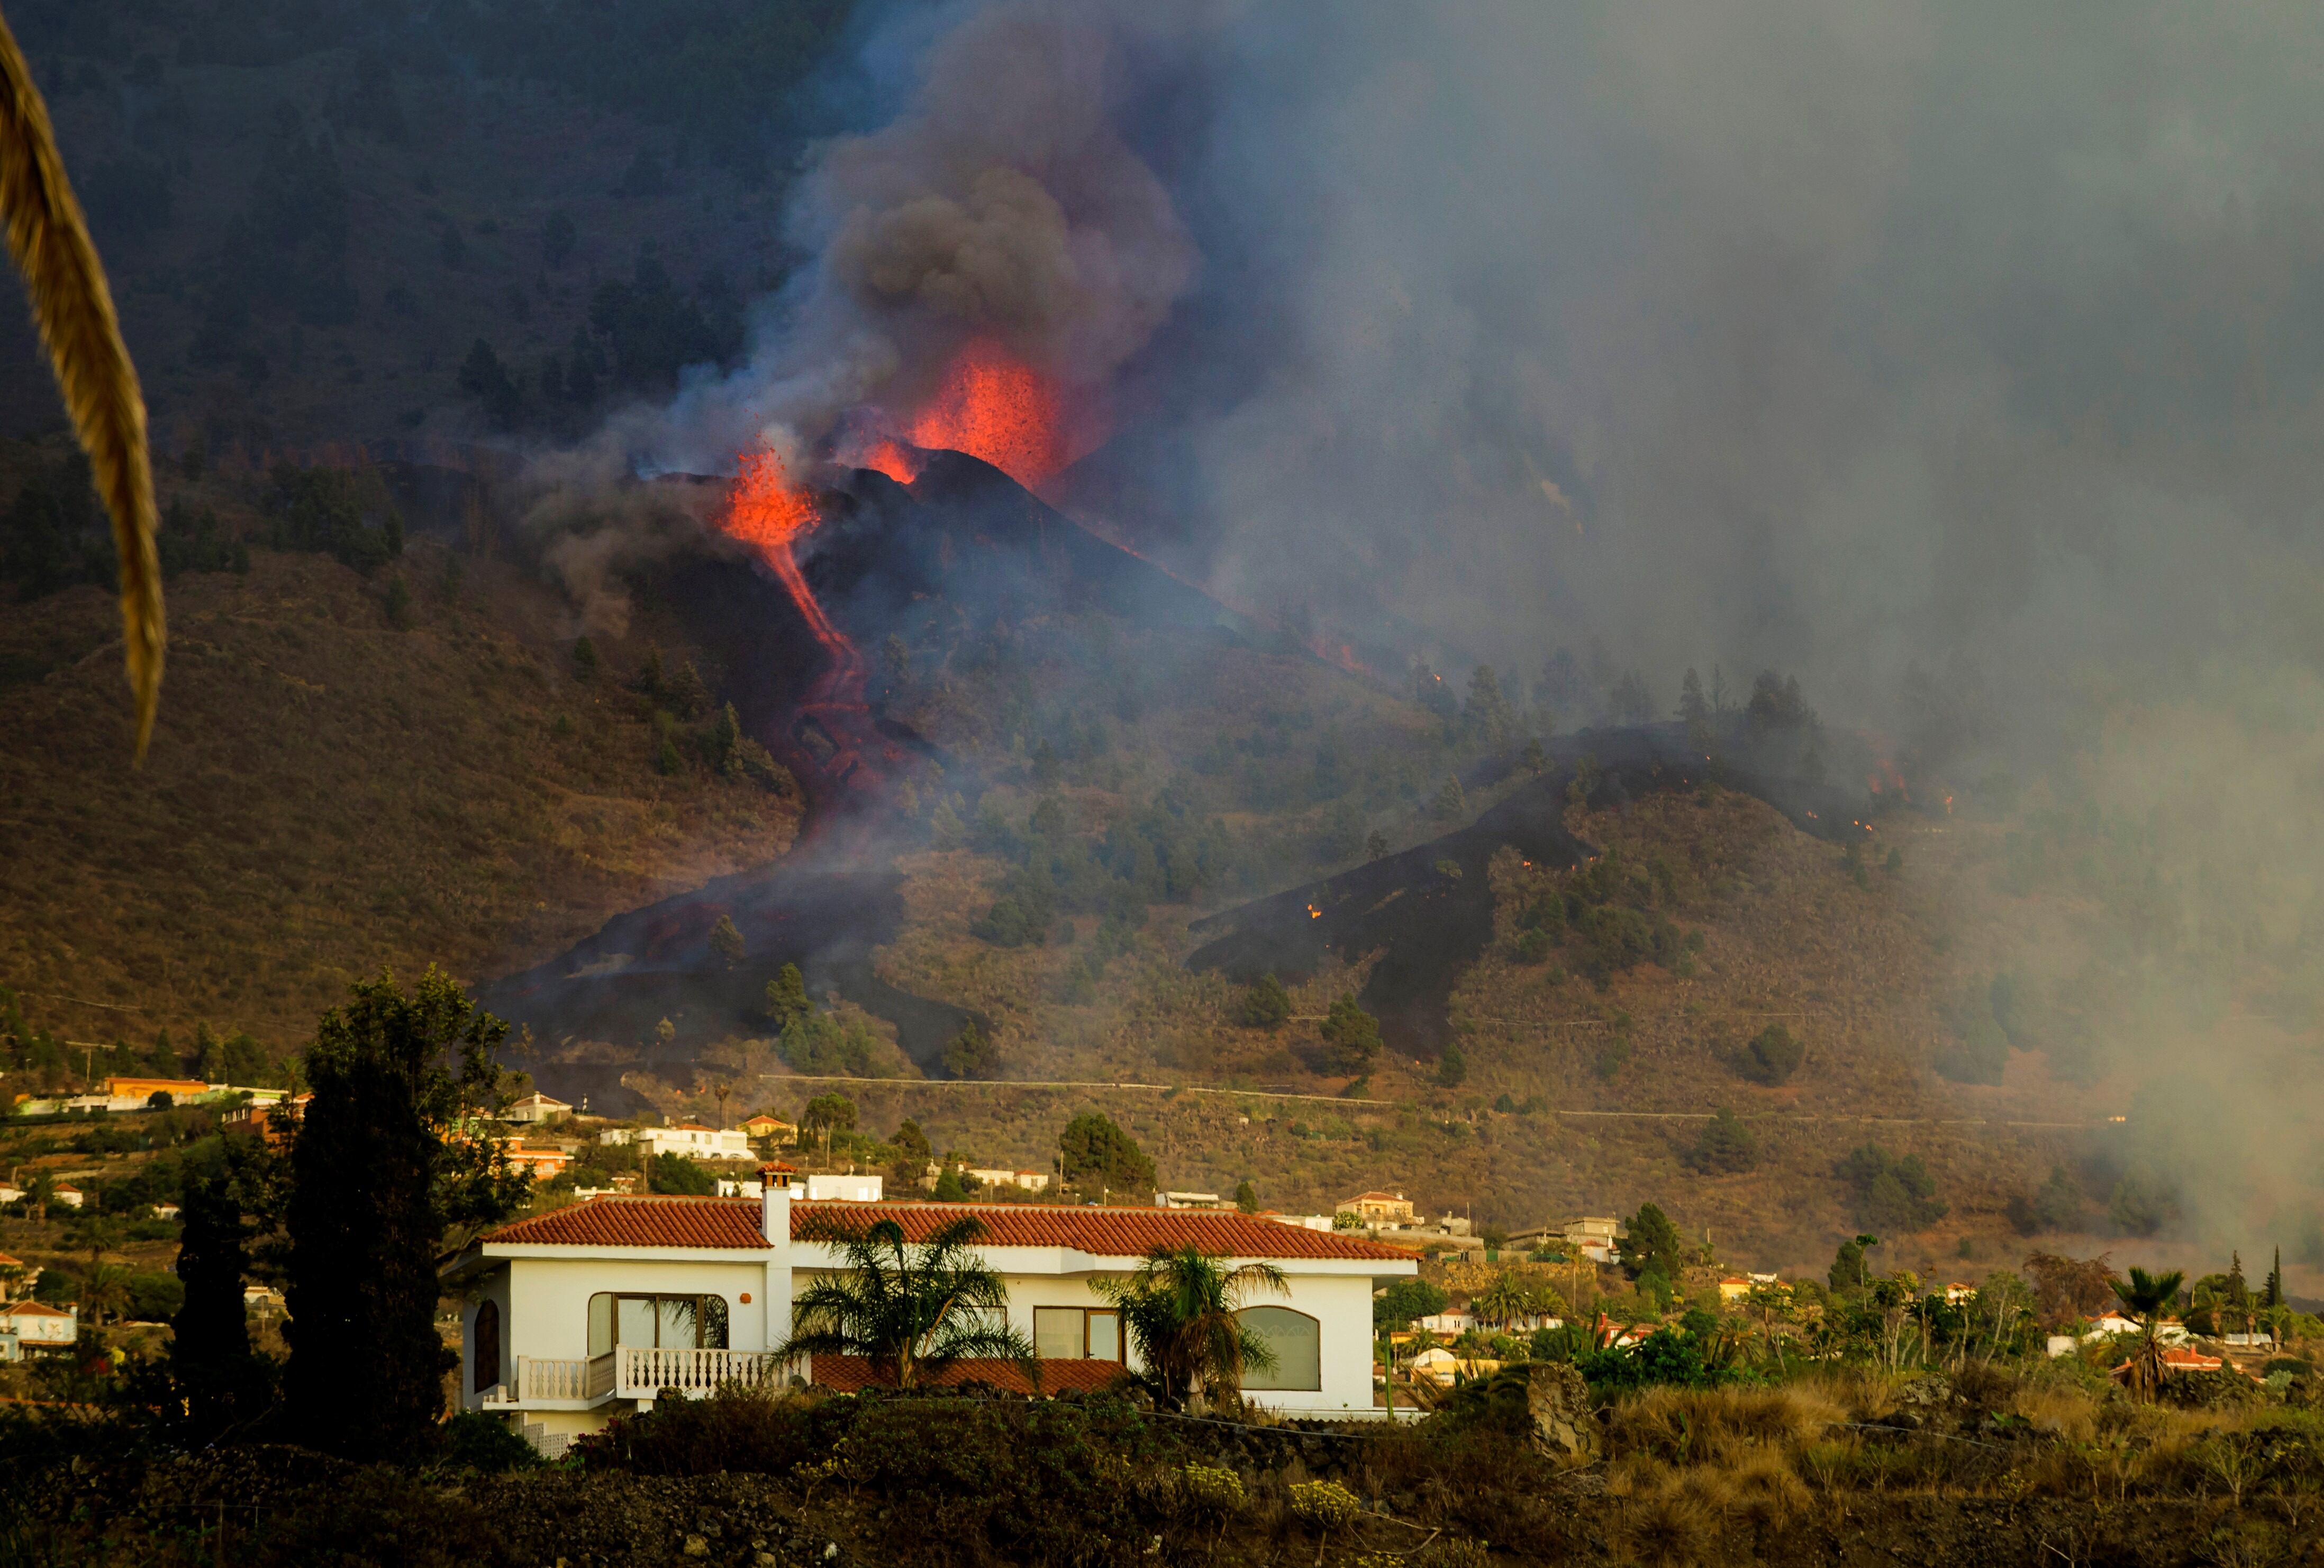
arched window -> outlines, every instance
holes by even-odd
[[[1286,1307],[1264,1305],[1247,1308],[1237,1314],[1246,1329],[1272,1352],[1275,1365],[1267,1370],[1247,1366],[1241,1384],[1246,1390],[1263,1391],[1289,1390],[1321,1391],[1320,1320]]]
[[[500,1310],[496,1302],[486,1298],[475,1310],[473,1326],[473,1361],[475,1371],[474,1387],[476,1391],[485,1391],[501,1382],[501,1331]]]

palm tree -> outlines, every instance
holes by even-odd
[[[1031,1378],[1038,1376],[1031,1345],[1023,1333],[1006,1324],[1006,1283],[973,1250],[986,1228],[973,1214],[950,1221],[918,1243],[909,1242],[899,1222],[887,1218],[865,1226],[840,1216],[816,1214],[802,1236],[837,1248],[847,1261],[844,1271],[819,1277],[799,1293],[794,1304],[794,1332],[776,1355],[833,1354],[866,1356],[880,1379],[898,1388],[917,1387],[961,1360],[992,1358],[1013,1361]]]
[[[102,1324],[109,1314],[116,1321],[124,1316],[130,1302],[129,1286],[130,1271],[117,1264],[94,1267],[81,1292],[81,1305],[88,1309],[92,1326]]]
[[[24,281],[38,327],[98,491],[111,516],[119,562],[125,662],[136,709],[135,757],[143,760],[157,709],[166,637],[157,542],[157,515],[149,459],[144,405],[102,267],[65,172],[42,97],[14,36],[0,20],[0,217],[5,217],[9,248]]]
[[[2109,1280],[2111,1289],[2129,1314],[2141,1324],[2141,1336],[2128,1364],[2127,1380],[2135,1397],[2145,1401],[2153,1399],[2164,1374],[2159,1334],[2161,1313],[2174,1300],[2184,1277],[2181,1270],[2150,1276],[2144,1268],[2131,1267],[2127,1283],[2118,1279]]]
[[[1237,1315],[1249,1295],[1261,1289],[1286,1293],[1284,1273],[1271,1263],[1255,1262],[1226,1268],[1219,1257],[1184,1246],[1155,1248],[1129,1277],[1094,1281],[1096,1292],[1120,1308],[1130,1340],[1145,1367],[1138,1379],[1165,1408],[1180,1409],[1198,1385],[1213,1397],[1238,1392],[1246,1369],[1269,1370],[1276,1364],[1273,1353]]]
[[[1472,1311],[1480,1322],[1505,1330],[1510,1323],[1533,1312],[1535,1308],[1534,1296],[1508,1272],[1499,1275],[1486,1290],[1472,1300]]]

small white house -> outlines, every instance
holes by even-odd
[[[1232,1264],[1263,1259],[1283,1270],[1286,1290],[1253,1296],[1240,1315],[1276,1351],[1275,1370],[1246,1379],[1246,1397],[1288,1415],[1349,1416],[1373,1413],[1371,1304],[1374,1283],[1414,1276],[1417,1264],[1408,1253],[1343,1233],[1316,1232],[1231,1213],[1120,1208],[875,1203],[857,1211],[795,1201],[788,1171],[772,1171],[760,1200],[678,1196],[597,1198],[512,1223],[475,1240],[445,1271],[445,1289],[463,1296],[461,1407],[504,1416],[546,1450],[675,1390],[697,1397],[730,1382],[749,1386],[801,1378],[815,1385],[848,1390],[870,1385],[872,1369],[858,1358],[818,1357],[779,1363],[770,1350],[788,1336],[796,1291],[811,1277],[843,1267],[843,1254],[813,1237],[816,1216],[895,1221],[913,1241],[967,1214],[987,1227],[977,1250],[1007,1283],[1010,1321],[1034,1343],[1045,1391],[1106,1387],[1132,1358],[1119,1314],[1093,1285],[1128,1273],[1153,1249],[1190,1245]],[[982,1362],[955,1369],[953,1376],[1025,1388],[1010,1363]]]
[[[21,1360],[26,1351],[67,1347],[74,1344],[78,1336],[77,1307],[60,1308],[31,1300],[0,1305],[0,1360]]]
[[[507,1112],[506,1121],[531,1123],[549,1123],[563,1120],[572,1113],[572,1104],[536,1093],[512,1102]]]
[[[85,1196],[81,1190],[69,1185],[60,1184],[52,1189],[52,1200],[60,1205],[78,1210],[84,1205]]]
[[[724,1158],[745,1159],[752,1158],[749,1134],[742,1128],[718,1130],[691,1122],[665,1127],[607,1130],[598,1135],[601,1145],[639,1144],[649,1155],[674,1154],[694,1158]]]
[[[1036,1192],[1046,1190],[1051,1179],[1047,1173],[1030,1170],[1014,1170],[1000,1167],[966,1167],[964,1174],[984,1186],[1015,1186],[1028,1191]]]

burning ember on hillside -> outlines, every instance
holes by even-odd
[[[868,787],[873,782],[863,764],[881,750],[864,696],[865,667],[861,653],[823,609],[798,565],[795,542],[820,521],[812,494],[793,481],[779,457],[763,449],[741,457],[722,527],[730,535],[754,547],[779,581],[826,658],[799,706],[790,736],[831,778]]]

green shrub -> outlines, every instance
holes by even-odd
[[[492,1473],[537,1467],[544,1462],[533,1445],[503,1419],[479,1411],[462,1411],[445,1423],[443,1463],[449,1468]]]
[[[1770,1085],[1779,1085],[1788,1081],[1804,1060],[1804,1045],[1780,1024],[1771,1024],[1752,1038],[1745,1047],[1738,1065],[1744,1077]]]

